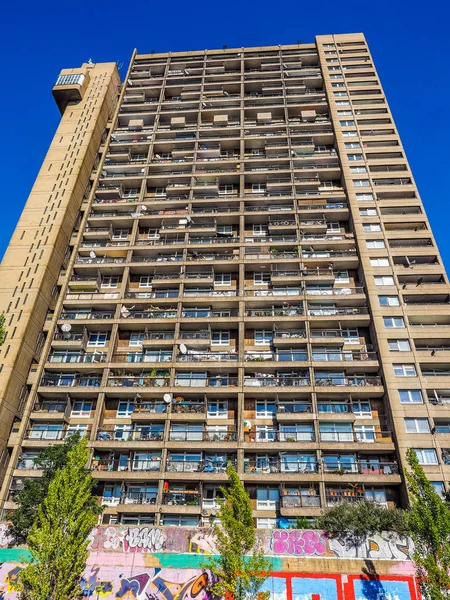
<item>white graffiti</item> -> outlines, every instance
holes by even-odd
[[[9,533],[9,524],[6,524],[2,523],[4,524],[0,524],[0,547],[6,547],[12,544],[14,538]]]
[[[164,548],[165,536],[161,529],[144,527],[145,528],[134,527],[136,528],[129,528],[127,533],[125,534],[123,542],[125,551],[150,552],[156,552],[160,551]]]
[[[411,560],[414,549],[412,540],[408,538],[392,534],[389,533],[371,536],[359,544],[353,544],[344,539],[336,538],[328,538],[328,545],[329,551],[333,553],[337,558],[359,558],[377,560]]]

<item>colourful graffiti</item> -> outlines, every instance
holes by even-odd
[[[82,582],[83,596],[97,598],[103,597],[107,600],[215,600],[208,590],[209,573],[198,569],[167,569],[117,565],[109,564],[90,566],[86,569]],[[278,572],[271,575],[261,587],[261,591],[270,591],[270,600],[419,600],[416,584],[413,576],[376,576],[371,579],[363,576],[319,573]],[[17,600],[17,592],[14,584],[22,566],[4,562],[0,568],[0,595],[5,600]]]
[[[315,530],[259,530],[260,545],[268,556],[297,556],[331,558],[352,558],[394,560],[411,560],[413,545],[410,539],[387,533],[380,535],[371,536],[358,545],[354,545],[344,538],[327,538],[323,532]],[[140,527],[126,528],[97,526],[90,535],[90,551],[103,551],[149,553],[216,554],[215,540],[211,529],[171,527]]]

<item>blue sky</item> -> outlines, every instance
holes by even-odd
[[[449,43],[450,4],[445,0],[432,0],[425,3],[414,0],[335,1],[287,0],[277,2],[240,0],[154,1],[136,0],[130,3],[111,0],[107,3],[82,0],[69,3],[26,0],[22,2],[5,2],[2,11],[2,29],[0,37],[3,89],[0,100],[3,118],[1,151],[3,172],[2,225],[0,232],[0,257],[4,253],[59,120],[59,113],[51,95],[51,89],[61,69],[79,66],[90,58],[95,62],[117,60],[124,63],[123,74],[135,46],[140,52],[233,47],[312,42],[316,34],[362,32],[366,35],[444,261],[450,266],[450,237],[447,224],[450,220],[450,187],[446,175],[450,136],[449,99],[450,90]]]

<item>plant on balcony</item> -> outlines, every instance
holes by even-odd
[[[214,527],[217,555],[203,566],[213,574],[213,581],[208,588],[216,596],[234,600],[268,600],[270,593],[259,591],[272,569],[271,560],[265,558],[256,535],[256,530],[252,515],[251,500],[233,466],[229,464],[226,471],[228,476],[229,486],[220,488],[223,498],[218,498],[220,508],[217,515],[218,519]]]
[[[80,441],[80,435],[76,432],[74,435],[67,437],[61,445],[53,445],[46,448],[35,457],[33,461],[37,469],[42,470],[42,477],[38,478],[29,478],[25,479],[23,488],[15,495],[14,500],[17,505],[17,507],[9,517],[11,521],[9,532],[14,538],[17,544],[21,544],[25,543],[29,532],[37,515],[38,508],[43,501],[47,493],[50,482],[58,469],[64,468],[67,462],[68,454],[72,448]]]
[[[428,600],[448,600],[450,596],[450,508],[448,503],[439,496],[433,485],[427,478],[414,450],[409,449],[407,453],[407,460],[411,470],[406,472],[407,483],[410,496],[410,508],[406,515],[406,522],[409,534],[413,539],[415,546],[413,557],[421,592],[424,598]]]
[[[31,555],[31,562],[19,573],[18,586],[22,600],[68,600],[82,595],[79,582],[86,565],[88,554],[89,535],[103,509],[97,505],[97,499],[92,493],[95,482],[85,466],[90,456],[86,438],[81,438],[68,453],[65,466],[57,470],[49,484],[47,494],[39,507],[37,515],[27,539],[28,548]]]
[[[5,313],[3,312],[0,316],[0,346],[4,343],[6,336],[5,319],[6,321]]]
[[[402,509],[389,509],[372,501],[362,499],[354,501],[342,501],[327,510],[317,520],[317,526],[331,536],[338,536],[344,539],[349,544],[357,546],[369,535],[384,532],[396,532],[400,534],[406,534],[405,513]]]

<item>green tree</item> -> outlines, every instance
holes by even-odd
[[[11,522],[9,532],[14,538],[17,544],[21,544],[25,543],[30,530],[36,518],[39,506],[43,501],[47,493],[49,484],[58,469],[63,468],[66,464],[69,451],[80,441],[80,435],[77,433],[66,438],[63,444],[57,444],[49,446],[41,452],[33,461],[37,468],[43,471],[41,478],[25,479],[23,488],[16,494],[14,499],[18,507],[9,515]]]
[[[0,316],[0,346],[4,343],[6,336],[5,319],[6,321],[5,313],[3,312]]]
[[[39,507],[37,517],[26,541],[33,560],[19,574],[19,588],[22,600],[68,600],[82,596],[79,581],[85,567],[88,554],[88,535],[97,522],[102,509],[97,506],[96,499],[92,492],[94,484],[91,474],[86,472],[85,466],[89,456],[86,437],[82,439],[68,452],[66,465],[57,471],[49,484],[47,494],[43,502]]]
[[[330,535],[334,536],[338,535],[343,538],[348,542],[357,545],[369,535],[384,532],[396,532],[400,534],[406,534],[405,517],[405,512],[399,509],[388,509],[373,502],[365,500],[360,500],[355,502],[341,502],[326,510],[317,520],[317,527],[323,530]]]
[[[427,478],[419,463],[415,450],[409,449],[407,453],[407,460],[411,470],[406,472],[408,488],[410,495],[410,509],[407,513],[407,525],[409,533],[415,543],[414,559],[417,576],[423,598],[427,600],[448,600],[450,596],[450,509],[448,505],[439,495],[432,484]]]
[[[271,561],[265,558],[257,539],[252,513],[250,498],[232,465],[228,465],[227,471],[229,486],[220,488],[224,498],[219,499],[220,508],[217,515],[218,521],[214,528],[218,556],[210,560],[205,566],[214,575],[214,580],[209,587],[211,592],[219,597],[233,598],[233,600],[266,600],[269,596],[269,592],[258,592],[271,571]]]

